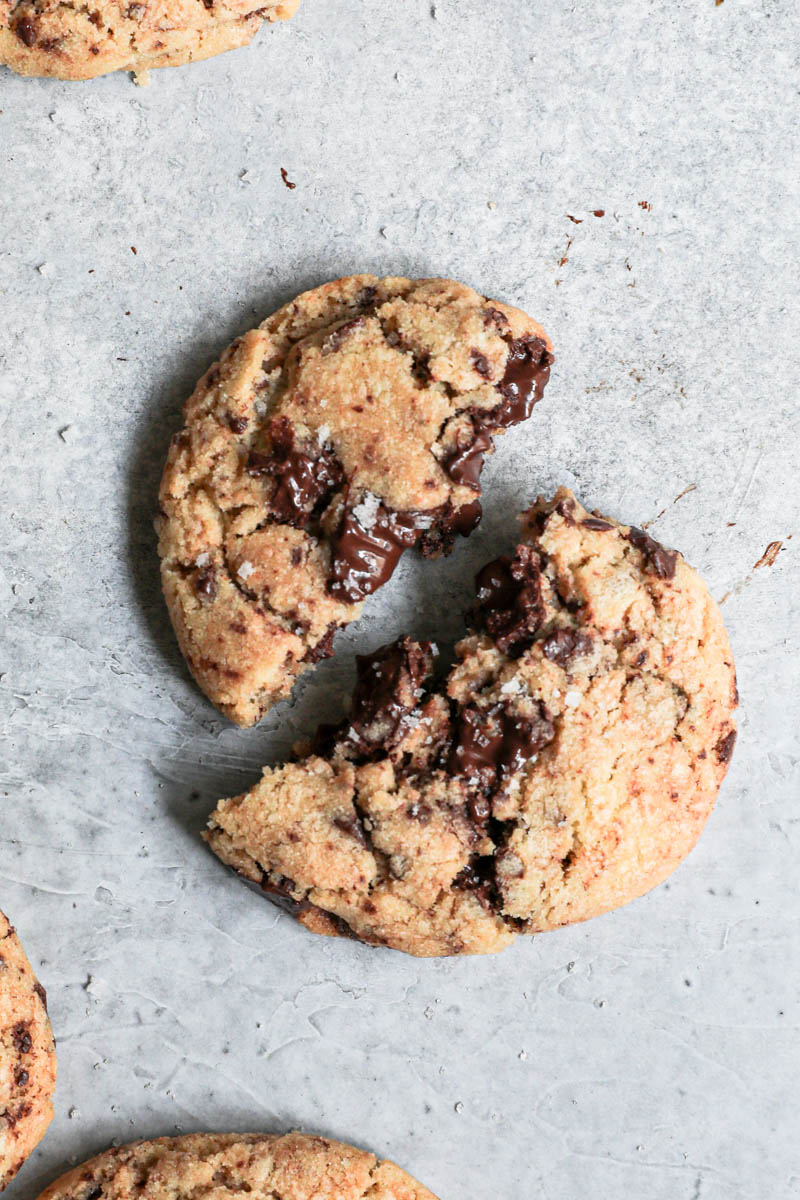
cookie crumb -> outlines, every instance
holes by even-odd
[[[783,542],[779,540],[769,543],[765,551],[755,564],[753,569],[757,569],[763,566],[770,566],[774,564],[783,546]]]

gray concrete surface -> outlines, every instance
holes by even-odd
[[[0,77],[0,343],[2,568],[0,895],[49,991],[61,1069],[53,1129],[7,1195],[23,1200],[72,1162],[112,1142],[182,1130],[307,1128],[372,1147],[404,1164],[446,1200],[621,1198],[641,1200],[776,1200],[800,1194],[799,1073],[798,570],[798,7],[784,0],[402,0],[305,0],[296,20],[213,62],[155,74],[146,90],[121,75],[83,85]],[[475,567],[512,538],[516,509],[564,480],[592,505],[642,523],[700,568],[720,600],[735,644],[742,698],[740,743],[717,809],[697,850],[665,887],[608,918],[517,945],[498,959],[427,962],[313,938],[222,871],[197,838],[216,797],[242,789],[323,711],[338,713],[355,652],[407,630],[445,640],[455,638]],[[559,357],[547,397],[526,430],[508,436],[489,468],[485,525],[445,563],[407,562],[328,663],[256,731],[238,732],[213,712],[186,677],[160,601],[151,521],[163,454],[191,384],[229,340],[302,288],[354,270],[453,275],[530,310],[550,331]],[[753,567],[771,540],[784,542],[773,566]]]

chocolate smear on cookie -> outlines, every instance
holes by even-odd
[[[394,512],[385,508],[375,497],[369,497],[346,512],[334,546],[327,590],[332,596],[350,603],[358,602],[378,589],[391,577],[404,550],[413,546],[421,533],[413,514]]]

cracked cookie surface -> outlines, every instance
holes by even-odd
[[[45,991],[38,982],[13,928],[0,912],[0,1190],[7,1185],[42,1138],[53,1116],[52,1098],[56,1080],[56,1061],[53,1037],[47,1012]]]
[[[392,1163],[345,1144],[321,1137],[292,1133],[280,1136],[252,1134],[195,1134],[129,1144],[109,1150],[73,1169],[46,1189],[38,1200],[138,1200],[214,1200],[224,1194],[247,1193],[255,1200],[436,1200],[432,1193]]]
[[[444,682],[431,682],[431,646],[404,639],[360,660],[350,715],[338,727],[322,728],[295,761],[267,770],[252,791],[219,802],[205,836],[216,855],[317,933],[350,936],[424,956],[496,951],[520,933],[535,933],[589,918],[629,902],[664,880],[690,851],[703,828],[730,760],[736,735],[732,715],[738,701],[732,653],[719,610],[696,571],[645,533],[583,509],[571,493],[561,488],[552,501],[540,500],[522,516],[523,539],[513,555],[500,557],[479,572],[469,634],[456,646],[456,661]]]
[[[143,0],[115,2],[100,0],[94,7],[62,0],[0,0],[0,62],[21,75],[53,77],[70,80],[84,80],[122,69],[140,72],[153,68],[179,65],[204,59],[247,44],[265,21],[289,20],[299,6],[299,0]]]
[[[553,355],[543,330],[523,313],[452,281],[354,276],[308,291],[232,344],[200,382],[185,407],[185,426],[172,442],[160,489],[159,546],[164,594],[185,659],[202,690],[232,721],[249,726],[289,692],[297,676],[331,653],[335,631],[359,616],[364,599],[389,578],[404,550],[415,546],[427,557],[447,552],[457,534],[468,534],[480,518],[480,471],[495,435],[528,416],[546,384]]]

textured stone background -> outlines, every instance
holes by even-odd
[[[798,6],[783,0],[435,0],[305,0],[296,20],[215,61],[157,74],[140,90],[124,74],[81,85],[19,79],[0,71],[0,396],[2,400],[1,901],[49,990],[61,1061],[56,1123],[8,1195],[27,1198],[68,1164],[116,1140],[203,1128],[316,1129],[394,1156],[447,1200],[618,1198],[642,1200],[776,1200],[800,1194],[798,1103],[798,806],[797,572],[798,348]],[[324,711],[338,714],[355,652],[409,630],[445,641],[457,635],[475,567],[513,537],[515,510],[565,480],[591,505],[652,527],[705,573],[733,634],[742,696],[740,743],[717,810],[697,850],[667,885],[618,914],[516,946],[497,959],[429,962],[313,938],[225,873],[196,836],[217,797],[242,789]],[[184,672],[159,598],[151,521],[162,456],[190,386],[224,345],[298,290],[354,270],[452,275],[531,311],[550,331],[559,358],[546,399],[527,428],[506,437],[487,474],[486,522],[443,564],[407,562],[328,663],[257,731],[235,731],[206,704]],[[775,565],[753,569],[768,542],[785,542]]]

